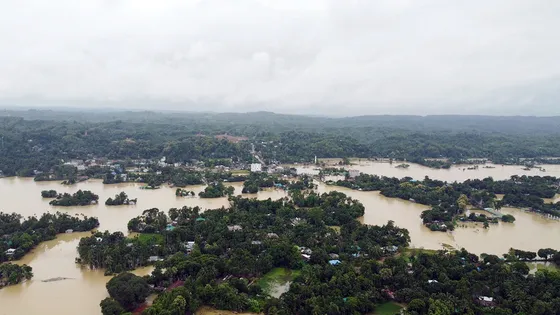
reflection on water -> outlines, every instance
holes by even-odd
[[[125,231],[128,220],[140,214],[143,210],[154,207],[164,210],[174,207],[199,206],[205,210],[229,205],[226,198],[207,199],[175,197],[175,189],[166,187],[156,190],[141,190],[138,184],[131,183],[104,185],[99,181],[88,181],[72,186],[63,186],[56,182],[35,182],[31,179],[13,178],[0,179],[0,210],[6,212],[16,212],[25,216],[38,215],[47,211],[59,211],[98,217],[101,223],[100,230]],[[31,281],[0,290],[0,315],[55,314],[64,315],[85,314],[100,315],[99,302],[107,296],[105,285],[110,278],[103,275],[103,271],[93,271],[75,264],[76,248],[81,237],[86,236],[89,232],[58,235],[57,239],[41,244],[17,263],[32,265],[35,276]],[[559,222],[546,219],[540,216],[515,209],[503,209],[503,213],[512,213],[516,218],[516,223],[492,225],[487,231],[481,225],[468,228],[459,228],[450,233],[432,232],[422,225],[419,214],[428,207],[406,201],[383,197],[377,192],[363,192],[319,184],[318,188],[320,192],[339,190],[360,201],[367,207],[362,221],[367,224],[384,224],[390,220],[410,231],[412,246],[438,249],[444,244],[465,248],[474,253],[504,253],[511,247],[534,251],[544,247],[557,248],[560,237]],[[522,171],[521,167],[511,166],[470,171],[454,168],[450,170],[433,170],[412,164],[408,169],[397,169],[387,163],[367,163],[357,166],[350,166],[365,172],[390,176],[423,178],[426,174],[431,177],[450,181],[491,176],[497,179],[503,179],[515,174],[523,174],[534,171]],[[48,200],[42,199],[39,192],[52,188],[60,192],[73,193],[79,189],[92,191],[100,196],[100,204],[86,207],[55,207],[48,205]],[[138,205],[106,207],[103,201],[124,190],[131,198],[138,198]],[[249,197],[280,199],[286,195],[282,190],[265,190]],[[560,166],[547,166],[547,175],[560,176]],[[48,282],[40,281],[58,277],[70,278],[62,281]],[[242,183],[233,183],[236,194],[241,193]],[[205,186],[190,186],[187,190],[202,191]],[[148,274],[151,269],[146,268],[135,271],[139,274]],[[212,309],[204,309],[201,313],[212,314]]]

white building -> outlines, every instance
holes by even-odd
[[[353,170],[349,170],[348,173],[350,178],[354,178],[360,175],[360,171],[359,170],[351,169]]]
[[[306,168],[302,167],[296,169],[296,173],[297,175],[301,175],[318,176],[320,173],[320,169],[312,168]]]
[[[252,173],[253,172],[261,172],[262,170],[262,165],[259,163],[252,163],[250,167]]]

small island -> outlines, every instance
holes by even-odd
[[[192,197],[196,195],[194,191],[184,190],[186,189],[177,188],[175,194],[176,196],[181,197]]]
[[[50,201],[49,204],[55,206],[63,206],[67,207],[72,206],[85,206],[99,203],[98,202],[99,196],[95,194],[88,190],[83,191],[79,189],[77,192],[71,195],[67,193],[62,194],[57,196],[54,200]]]
[[[199,194],[200,198],[218,198],[233,195],[234,191],[234,187],[230,186],[225,186],[222,182],[218,182],[216,183],[212,183],[207,186],[204,191],[200,192]]]
[[[4,264],[0,264],[0,289],[6,286],[13,285],[20,283],[25,280],[29,280],[33,277],[32,268],[26,265],[20,265],[9,263]]]
[[[56,198],[58,195],[57,191],[55,190],[43,190],[41,193],[42,198]]]
[[[105,202],[105,205],[109,206],[126,205],[135,205],[137,202],[137,198],[131,199],[130,200],[125,192],[122,192],[118,194],[113,198],[109,197]]]
[[[404,164],[400,164],[395,167],[395,168],[406,169],[410,167],[410,165],[408,164],[402,163]]]

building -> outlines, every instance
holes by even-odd
[[[242,230],[242,227],[239,225],[231,225],[233,226],[229,226],[227,227],[229,231],[238,231]]]
[[[360,175],[360,171],[358,170],[352,169],[348,171],[348,174],[350,178],[354,178]]]
[[[73,231],[72,229],[68,229],[64,232],[69,234],[74,232]]]
[[[492,297],[482,296],[478,296],[476,300],[477,303],[482,306],[487,307],[492,307],[496,306],[496,303]]]
[[[252,163],[250,166],[251,173],[252,172],[261,172],[262,170],[262,165],[259,163]]]
[[[309,168],[301,167],[296,169],[296,175],[303,175],[314,176],[318,176],[320,173],[320,169],[314,168]]]
[[[154,262],[161,261],[164,259],[162,259],[158,256],[151,256],[148,258],[148,262]]]
[[[336,259],[334,260],[329,260],[329,264],[333,266],[339,265],[341,262],[341,261]]]
[[[15,255],[14,254],[16,250],[16,249],[11,248],[9,249],[4,253],[9,256]]]

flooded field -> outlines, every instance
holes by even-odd
[[[141,190],[139,184],[132,183],[107,185],[95,180],[80,183],[73,186],[63,186],[58,182],[35,182],[31,179],[17,178],[0,178],[0,211],[20,213],[25,216],[57,211],[98,217],[101,223],[100,230],[121,231],[126,232],[127,221],[140,214],[143,210],[154,207],[164,210],[174,207],[199,206],[204,209],[210,209],[229,206],[226,198],[207,199],[176,197],[174,188],[165,187],[155,190]],[[560,222],[546,219],[538,215],[515,209],[503,209],[502,212],[513,214],[517,220],[512,224],[499,223],[486,230],[480,225],[461,227],[450,233],[433,232],[423,226],[419,214],[428,207],[399,199],[386,198],[377,192],[362,192],[318,183],[319,192],[341,191],[361,201],[366,209],[362,222],[368,224],[383,224],[392,219],[397,226],[409,229],[412,247],[438,249],[446,244],[459,248],[464,247],[471,252],[503,254],[511,247],[534,251],[544,247],[557,248],[560,237]],[[61,234],[54,240],[42,243],[19,262],[31,265],[35,276],[31,281],[0,290],[0,315],[54,314],[65,315],[83,314],[100,315],[99,302],[107,296],[105,284],[111,277],[104,276],[102,271],[86,269],[75,264],[74,259],[77,255],[76,248],[81,237],[88,233]],[[361,162],[350,167],[365,172],[389,176],[422,178],[427,175],[433,178],[451,181],[491,176],[497,179],[503,179],[515,174],[560,176],[560,166],[548,166],[546,174],[536,170],[524,171],[518,166],[497,166],[493,169],[465,170],[457,166],[449,170],[435,170],[411,164],[408,169],[398,169],[387,163]],[[50,189],[72,193],[79,189],[92,191],[100,196],[100,204],[82,207],[53,207],[48,204],[49,199],[42,199],[39,192]],[[109,207],[104,205],[104,200],[124,190],[130,198],[138,198],[137,205]],[[246,197],[269,198],[276,199],[286,196],[283,190],[266,190]],[[203,307],[197,314],[230,314]],[[241,194],[242,183],[234,183],[235,193]],[[202,191],[205,186],[190,186],[187,190]],[[136,270],[136,274],[148,274],[151,268]],[[54,278],[64,278],[58,281],[42,282]]]

